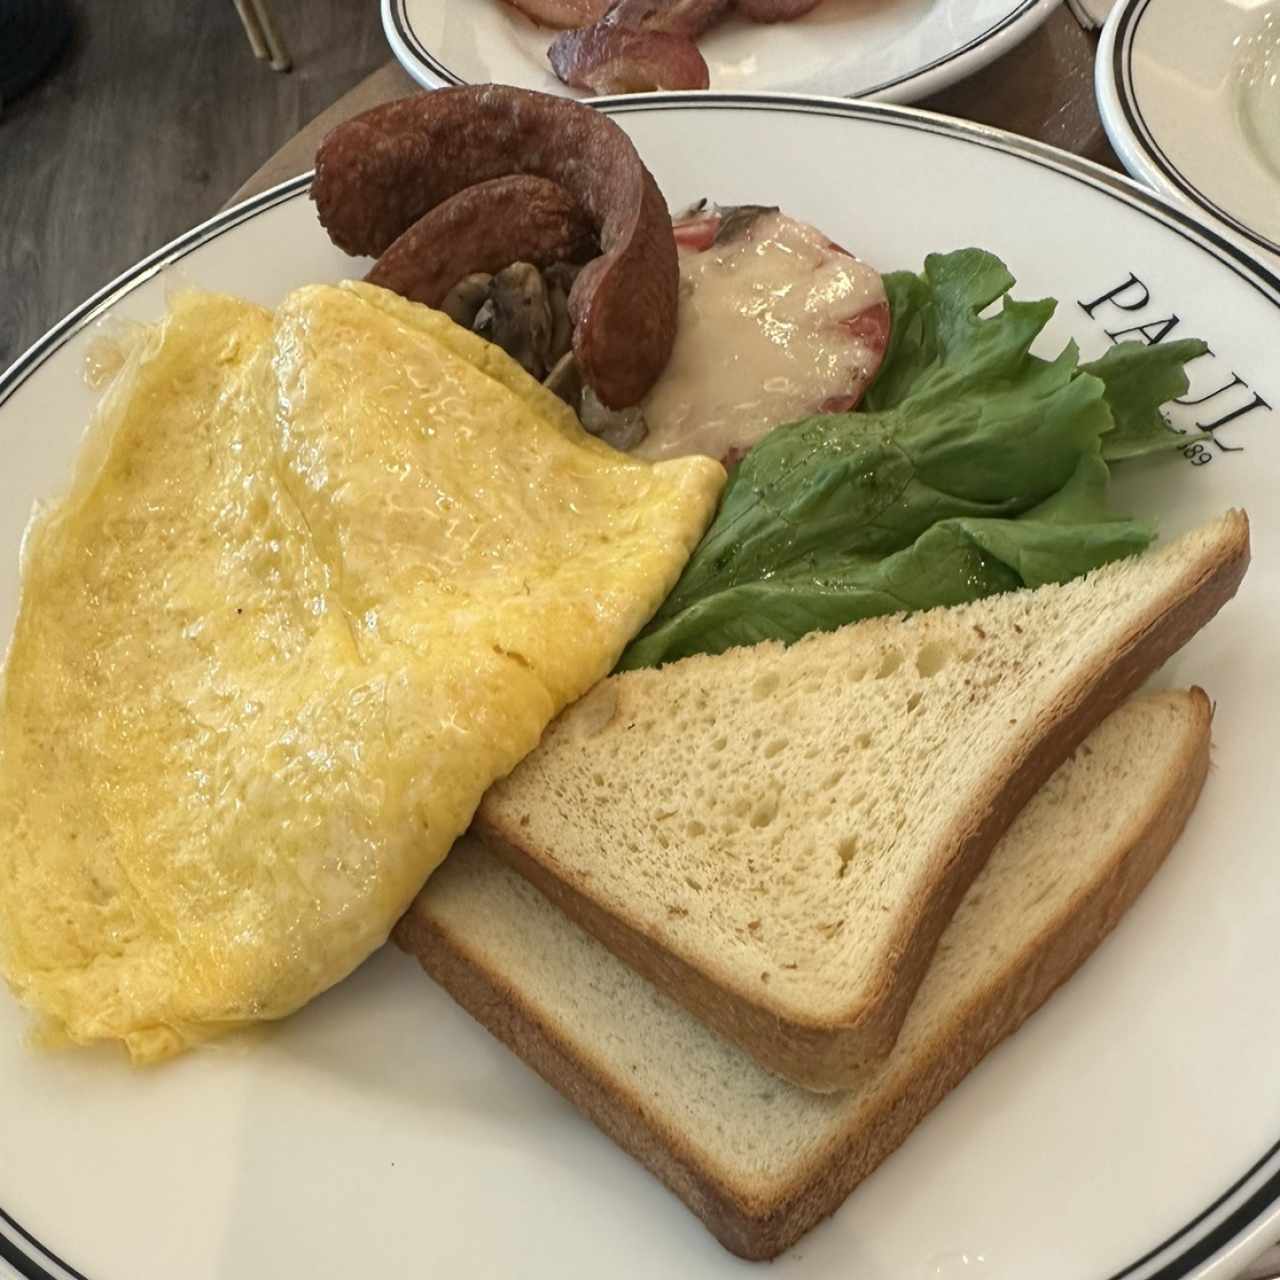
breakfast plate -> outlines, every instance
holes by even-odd
[[[1280,12],[1263,0],[1127,0],[1112,11],[1100,41],[1096,64],[1096,89],[1103,122],[1113,146],[1130,173],[1158,189],[1191,202],[1257,249],[1280,259],[1280,133],[1275,126],[1280,108]]]
[[[978,244],[999,253],[1018,277],[1018,297],[1058,297],[1047,345],[1075,338],[1090,359],[1119,337],[1203,336],[1213,351],[1191,365],[1191,389],[1172,410],[1173,426],[1212,433],[1116,479],[1117,498],[1170,536],[1235,505],[1252,514],[1255,563],[1227,617],[1195,639],[1159,675],[1163,685],[1203,684],[1216,703],[1214,770],[1185,834],[1143,898],[1075,978],[957,1088],[839,1212],[775,1263],[784,1276],[873,1280],[1144,1280],[1230,1276],[1280,1234],[1280,1027],[1274,1017],[1274,939],[1280,931],[1272,791],[1280,708],[1269,640],[1280,618],[1280,575],[1274,565],[1280,456],[1267,452],[1280,419],[1270,357],[1280,337],[1280,281],[1184,211],[1087,163],[1018,138],[903,108],[820,99],[699,93],[611,100],[603,105],[634,140],[673,207],[701,198],[779,202],[882,268],[918,268],[927,253]],[[286,1023],[219,1042],[157,1068],[130,1069],[116,1050],[39,1051],[23,1043],[25,1019],[14,1000],[0,1000],[0,1091],[7,1103],[0,1146],[0,1265],[32,1280],[383,1274],[664,1277],[745,1274],[678,1202],[469,1019],[400,952],[389,947]],[[354,269],[320,229],[303,175],[210,220],[138,264],[55,327],[0,377],[0,422],[8,448],[0,495],[0,627],[7,635],[15,615],[19,542],[33,502],[63,487],[93,398],[81,370],[103,324],[157,318],[176,284],[200,283],[273,305],[299,284],[342,279]],[[850,177],[832,181],[834,156]]]
[[[733,17],[699,37],[698,45],[708,65],[712,90],[821,93],[899,102],[912,101],[938,91],[976,71],[1029,36],[1056,6],[1059,0],[828,0],[799,20],[764,26]],[[580,96],[552,75],[545,52],[555,33],[538,26],[502,0],[382,0],[383,26],[396,58],[414,79],[428,89],[452,84],[492,82]]]

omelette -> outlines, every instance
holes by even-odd
[[[24,542],[22,595],[0,705],[0,968],[50,1036],[78,1043],[121,1041],[136,1062],[159,1060],[234,1027],[287,1015],[345,976],[375,950],[468,823],[485,789],[533,748],[550,719],[605,675],[670,589],[713,513],[725,475],[717,462],[695,457],[648,465],[588,437],[570,411],[498,349],[434,312],[366,284],[300,288],[273,311],[221,295],[185,293],[133,349],[99,404],[67,495],[36,514]]]

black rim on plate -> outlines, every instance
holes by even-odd
[[[993,39],[1042,4],[1044,0],[1019,0],[1015,7],[990,27],[957,48],[910,72],[871,86],[852,91],[859,97],[867,97],[888,91],[943,67]],[[446,66],[426,47],[418,36],[407,14],[408,0],[386,0],[390,20],[399,38],[421,64],[433,75],[449,85],[461,85],[467,83],[462,77]],[[497,4],[503,0],[491,0]]]
[[[1121,202],[1209,254],[1280,311],[1280,279],[1191,215],[1092,163],[1035,142],[910,108],[815,97],[698,92],[599,100],[600,108],[612,114],[674,110],[760,110],[872,120],[878,124],[949,137],[967,144],[1012,155],[1070,181],[1094,188]],[[1207,1207],[1136,1260],[1107,1277],[1086,1277],[1081,1280],[1185,1280],[1214,1258],[1243,1239],[1280,1201],[1280,1140],[1266,1150]],[[149,256],[73,311],[0,374],[0,405],[61,346],[130,292],[179,259],[265,211],[306,194],[312,175],[302,174],[211,219]],[[28,1280],[90,1280],[46,1246],[0,1206],[0,1257]]]
[[[1138,95],[1134,70],[1134,53],[1137,36],[1143,17],[1150,11],[1152,0],[1137,0],[1123,11],[1118,20],[1112,53],[1112,76],[1119,107],[1131,133],[1141,144],[1148,157],[1172,186],[1193,202],[1210,213],[1254,244],[1272,253],[1280,254],[1280,245],[1242,222],[1197,186],[1170,158],[1147,123]]]

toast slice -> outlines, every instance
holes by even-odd
[[[993,1046],[1019,1026],[1091,953],[1154,874],[1197,800],[1208,765],[1211,710],[1204,693],[1196,690],[1142,696],[1115,711],[1050,779],[1015,822],[955,913],[889,1058],[853,1093],[817,1094],[784,1084],[655,989],[470,837],[460,842],[395,931],[396,940],[468,1011],[677,1194],[727,1248],[748,1259],[772,1258],[833,1211]]]
[[[890,1050],[943,929],[1001,835],[1037,788],[1095,725],[1202,626],[1235,591],[1250,556],[1247,518],[1236,511],[1146,555],[1113,563],[1077,580],[925,613],[876,619],[805,639],[789,648],[768,644],[611,677],[558,719],[532,754],[485,796],[472,830],[625,961],[771,1070],[814,1091],[850,1087]]]

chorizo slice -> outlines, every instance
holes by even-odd
[[[557,77],[568,85],[600,94],[644,92],[658,90],[693,90],[709,88],[709,69],[697,46],[686,36],[614,26],[607,20],[585,29],[563,32],[548,49],[548,60]]]

